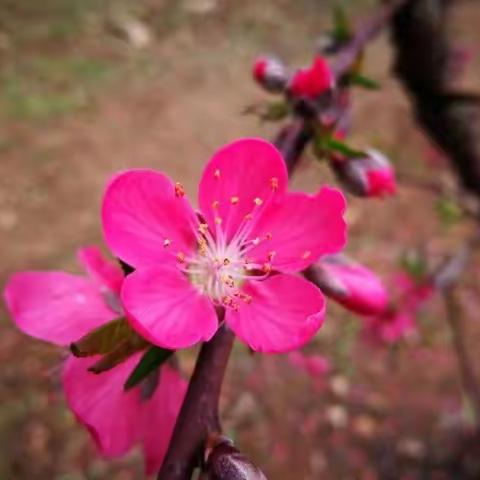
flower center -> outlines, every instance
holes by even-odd
[[[198,222],[198,218],[191,223],[197,238],[198,249],[194,256],[187,256],[181,251],[176,253],[176,257],[181,269],[188,277],[191,282],[201,293],[209,296],[215,304],[231,308],[237,310],[242,303],[250,304],[252,297],[244,291],[242,287],[247,280],[263,280],[268,277],[272,270],[271,263],[275,255],[275,251],[269,251],[264,261],[253,261],[248,256],[249,252],[264,241],[270,241],[272,237],[271,233],[265,234],[263,238],[252,238],[253,228],[260,212],[271,199],[278,188],[278,180],[275,176],[268,180],[271,193],[266,199],[254,198],[249,213],[245,214],[232,239],[227,240],[229,216],[226,221],[227,226],[223,225],[223,219],[218,215],[219,201],[215,200],[211,206],[214,216],[214,226],[215,232],[211,231],[207,223]],[[230,197],[229,202],[234,209],[241,201],[239,196],[234,195]],[[179,184],[175,185],[175,195],[180,198],[184,196],[184,188]],[[163,244],[164,248],[171,248],[171,243],[169,239],[165,239]],[[221,179],[221,173],[218,169],[213,173],[216,180]]]

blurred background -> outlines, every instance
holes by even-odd
[[[103,186],[113,172],[130,167],[156,167],[182,183],[193,199],[203,164],[218,147],[238,137],[254,135],[272,139],[279,126],[260,123],[256,117],[241,112],[267,96],[251,80],[251,64],[258,54],[275,53],[291,65],[309,64],[319,35],[329,27],[332,2],[319,0],[177,0],[43,0],[0,0],[0,287],[17,270],[79,270],[75,260],[77,246],[102,243],[99,207]],[[332,363],[331,373],[315,378],[299,370],[287,356],[251,356],[242,345],[236,345],[222,396],[224,426],[227,433],[261,466],[269,478],[286,480],[452,478],[439,465],[459,450],[466,451],[462,438],[472,425],[472,412],[462,390],[441,302],[434,298],[418,319],[418,333],[392,347],[373,347],[360,340],[361,320],[330,303],[326,324],[306,351],[325,355]],[[0,306],[0,480],[143,479],[141,457],[136,451],[124,459],[108,463],[97,457],[87,435],[64,406],[59,381],[62,351],[20,335]],[[421,247],[435,257],[456,247],[471,227],[450,214],[432,192],[400,183],[398,196],[380,201],[350,200],[347,214],[350,236],[347,252],[376,271],[388,282],[406,251]],[[354,94],[352,143],[361,147],[372,145],[389,154],[398,171],[422,179],[440,179],[448,184],[456,181],[415,124],[408,100],[390,71],[392,53],[386,33],[367,49],[365,72],[381,84],[379,92],[358,91]],[[477,92],[480,75],[480,4],[475,0],[456,3],[451,30],[453,41],[469,52],[470,61],[460,83]],[[480,345],[478,265],[472,267],[461,295],[467,309],[468,346],[475,355]],[[314,191],[322,184],[335,182],[329,171],[307,152],[293,182],[294,188]],[[375,1],[344,1],[353,20],[367,15]],[[193,369],[193,351],[181,354],[185,371]]]

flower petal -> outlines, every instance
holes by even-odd
[[[123,273],[118,265],[105,259],[102,254],[101,250],[95,246],[79,248],[77,255],[79,262],[84,268],[91,278],[96,281],[99,285],[107,288],[112,292],[119,294],[124,277]]]
[[[285,272],[294,272],[304,269],[317,260],[321,256],[339,251],[344,245],[346,241],[346,224],[343,218],[345,207],[345,200],[341,192],[333,188],[323,187],[317,195],[309,195],[297,192],[288,194],[278,201],[268,205],[250,235],[250,239],[261,242],[248,253],[247,257],[258,263],[270,262],[273,268]]]
[[[65,393],[68,405],[78,419],[89,431],[96,443],[100,452],[104,457],[111,458],[121,456],[131,449],[139,439],[140,429],[138,425],[139,395],[138,388],[125,392],[122,386],[140,358],[140,353],[133,356],[113,369],[99,375],[89,372],[88,368],[98,360],[98,356],[81,359],[70,356],[65,363],[62,378]]]
[[[317,331],[322,325],[325,312],[325,300],[320,290],[311,283],[298,276],[279,274],[270,277],[263,281],[251,281],[246,283],[243,288],[244,293],[252,297],[251,303],[241,303],[238,310],[227,309],[226,316],[226,322],[240,339],[249,345],[253,350],[263,352],[283,352],[292,350],[305,344]]]
[[[85,277],[62,272],[50,271],[52,272],[23,272],[15,274],[11,277],[4,291],[4,295],[7,306],[17,326],[25,333],[36,338],[60,345],[66,345],[76,340],[91,330],[115,318],[117,314],[108,307],[97,285]]]
[[[176,189],[170,179],[161,173],[151,170],[131,170],[120,174],[113,178],[107,187],[103,200],[102,213],[103,228],[106,241],[113,253],[132,266],[137,268],[143,265],[173,260],[178,252],[189,253],[195,245],[195,236],[191,225],[197,222],[195,213],[180,189]]]
[[[205,168],[199,187],[199,205],[203,214],[213,231],[215,231],[215,217],[222,220],[222,228],[228,240],[234,235],[246,214],[251,213],[259,202],[264,202],[273,195],[280,196],[285,192],[288,184],[288,179],[286,167],[281,155],[273,145],[261,139],[249,138],[236,141],[219,150],[212,158]],[[214,208],[217,201],[219,206]]]
[[[167,348],[176,349],[189,347],[202,340],[209,340],[217,329],[218,323],[217,318],[213,305],[207,297],[202,295],[189,281],[187,277],[175,266],[167,265],[159,265],[140,269],[127,276],[123,284],[121,296],[122,302],[132,326],[145,338],[154,344]]]
[[[142,438],[145,456],[146,466],[146,474],[149,475],[159,471],[168,448],[178,414],[180,410],[187,388],[187,383],[178,372],[167,364],[161,367],[159,384],[153,396],[142,404]]]

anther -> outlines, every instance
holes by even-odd
[[[272,261],[276,254],[276,251],[270,251],[267,255],[267,259],[270,263]]]
[[[216,200],[212,202],[212,207],[213,209],[217,209],[219,205],[219,201],[217,200]]]
[[[185,261],[185,254],[182,252],[178,252],[176,256],[177,260],[181,263],[184,263]]]
[[[230,199],[231,204],[234,205],[238,204],[239,200],[239,197],[237,196],[232,196]]]
[[[165,247],[168,247],[171,243],[172,242],[168,239],[165,239],[163,243],[164,248]]]
[[[252,240],[252,243],[256,246],[260,243],[260,239],[261,238],[257,237],[256,238]]]
[[[269,262],[265,262],[262,267],[262,271],[267,274],[271,272],[272,271],[272,267],[270,263]]]
[[[267,240],[271,240],[272,238],[272,234],[271,232],[267,232],[265,236],[265,237]]]
[[[175,185],[175,193],[176,197],[182,197],[185,195],[185,191],[183,186],[181,183],[177,182]]]
[[[311,253],[311,251],[307,250],[303,253],[302,258],[302,259],[306,259],[310,257]]]
[[[199,227],[198,225],[198,230],[202,235],[206,235],[206,234],[208,230],[208,225],[205,223],[200,223]]]
[[[263,200],[258,197],[257,196],[254,200],[254,203],[258,206],[262,205],[263,204]]]
[[[222,218],[218,217],[215,217],[215,222],[217,225],[221,225],[222,221]]]
[[[224,258],[223,263],[224,266],[228,266],[230,264],[230,260],[228,258]]]
[[[273,191],[277,190],[279,185],[279,182],[277,177],[272,177],[270,180],[270,184]]]
[[[244,217],[244,221],[245,220],[247,221],[252,220],[253,217],[251,213],[248,213],[250,214],[246,214]]]
[[[217,179],[220,178],[220,170],[218,169],[216,169],[214,173],[214,177]]]

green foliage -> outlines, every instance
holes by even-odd
[[[146,351],[137,365],[126,381],[124,387],[126,391],[137,385],[151,373],[161,366],[174,352],[173,350],[164,349],[156,346],[152,346]]]
[[[17,119],[38,120],[46,120],[55,116],[64,115],[87,105],[92,95],[94,87],[108,79],[112,71],[112,66],[102,61],[81,57],[71,57],[57,58],[44,56],[29,59],[9,69],[0,76],[0,102],[3,106],[4,114],[8,117]]]
[[[77,341],[72,343],[70,347],[72,353],[77,357],[84,357],[101,354],[107,354],[111,352],[121,344],[129,340],[139,341],[138,335],[134,332],[125,318],[119,318],[108,323],[90,332]]]
[[[444,227],[450,227],[455,224],[459,222],[463,217],[463,213],[461,207],[453,200],[449,198],[443,197],[437,201],[435,206],[438,217]]]
[[[348,76],[350,84],[362,87],[369,90],[377,90],[381,88],[380,84],[374,80],[357,72],[353,72]]]
[[[349,146],[345,143],[341,141],[337,140],[330,136],[326,140],[326,145],[329,151],[336,152],[341,154],[349,158],[358,158],[367,156],[367,154],[361,150],[357,150]]]
[[[337,3],[333,8],[332,17],[333,15],[333,30],[331,34],[333,38],[337,41],[342,42],[349,40],[352,34],[352,29],[345,9],[343,5]]]
[[[404,252],[401,258],[400,263],[403,270],[410,276],[417,281],[423,281],[428,274],[428,266],[425,253],[420,249],[411,249]]]

